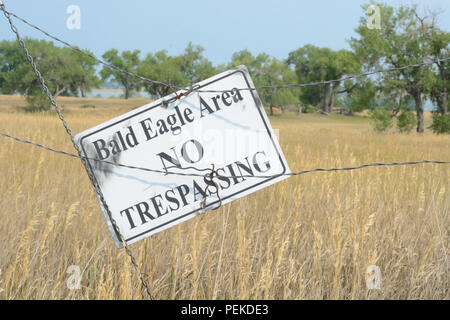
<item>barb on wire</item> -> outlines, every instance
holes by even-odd
[[[350,75],[342,77],[338,79],[319,81],[307,83],[261,86],[242,88],[238,88],[227,90],[202,90],[198,88],[186,88],[173,85],[144,77],[135,73],[127,71],[104,61],[98,58],[94,55],[88,52],[86,52],[51,34],[39,27],[29,22],[25,19],[11,12],[6,11],[6,9],[3,9],[4,12],[13,17],[19,20],[38,31],[44,34],[50,38],[70,48],[94,59],[98,62],[108,67],[133,77],[135,77],[143,81],[148,82],[166,87],[173,91],[173,87],[174,89],[187,91],[179,95],[175,93],[175,97],[170,99],[170,101],[163,101],[163,106],[167,106],[171,102],[175,101],[184,96],[188,95],[193,92],[216,93],[228,92],[232,90],[245,91],[251,91],[263,89],[287,89],[297,87],[304,87],[328,84],[331,84],[337,82],[364,77],[380,73],[398,71],[409,68],[421,67],[427,65],[431,65],[437,62],[449,61],[450,57],[414,64],[407,65],[393,68],[376,70],[355,75]]]
[[[85,159],[81,157],[81,151],[75,142],[74,137],[71,130],[53,96],[50,92],[43,78],[27,48],[17,29],[12,21],[10,13],[5,8],[4,4],[0,2],[0,9],[8,21],[11,29],[15,35],[25,54],[27,60],[30,64],[44,92],[47,96],[54,107],[56,112],[72,142],[73,145],[77,151],[80,158],[86,170],[87,174],[94,189],[99,198],[102,205],[108,216],[112,226],[118,238],[122,243],[127,254],[130,258],[135,270],[139,272],[140,279],[150,299],[154,299],[149,285],[143,274],[141,269],[136,262],[135,258],[124,239],[116,222],[112,216],[112,214],[100,188],[92,172]]]
[[[167,100],[163,100],[162,103],[163,107],[167,108],[169,104],[174,102],[182,98],[182,97],[186,97],[189,95],[198,88],[200,87],[199,85],[195,85],[191,84],[189,88],[190,89],[185,89],[186,91],[179,94],[177,94],[175,90],[172,89],[174,96],[170,98]]]

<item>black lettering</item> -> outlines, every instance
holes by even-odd
[[[119,145],[117,141],[115,140],[111,140],[109,143],[109,145],[112,149],[112,154],[114,154],[114,155],[119,153],[123,150],[121,150]]]
[[[264,162],[263,164],[265,165],[266,169],[264,170],[262,170],[256,159],[258,154],[263,154],[265,157],[266,153],[264,151],[260,151],[260,152],[255,153],[252,159],[253,165],[257,171],[262,173],[266,172],[270,170],[271,166],[269,161]]]
[[[150,207],[149,206],[147,202],[141,202],[136,205],[135,206],[138,212],[142,222],[142,224],[148,223],[144,216],[148,217],[150,220],[154,220],[155,218],[149,212]],[[143,207],[143,208],[141,207],[142,205]]]
[[[105,149],[106,143],[103,139],[99,139],[99,140],[93,142],[94,145],[97,152],[98,156],[100,160],[104,160],[108,158],[110,154],[109,150],[106,147]],[[102,154],[102,151],[105,152],[105,155]]]
[[[133,220],[131,216],[130,210],[134,209],[132,208],[134,207],[129,207],[131,208],[128,208],[124,210],[120,211],[121,216],[123,216],[124,211],[125,213],[127,218],[130,225],[130,229],[132,229],[136,227]]]
[[[235,163],[237,166],[241,176],[243,176],[241,169],[242,169],[249,174],[249,175],[254,176],[254,175],[247,157],[245,159],[247,162],[248,166],[246,166],[242,163],[240,161],[236,161]],[[244,180],[246,179],[244,178],[243,178]]]
[[[186,197],[189,193],[190,190],[188,186],[183,184],[183,185],[178,186],[176,189],[177,189],[179,193],[183,203],[183,207],[187,205],[188,205],[188,203],[186,199]],[[184,192],[183,192],[182,188],[183,189],[184,187]]]
[[[125,138],[127,143],[130,147],[134,147],[138,145],[138,142],[133,130],[131,126],[129,126],[128,129],[129,129],[129,133],[126,134]]]
[[[236,89],[238,88],[233,88],[232,91],[233,96],[233,100],[236,104],[238,101],[242,101],[243,99],[242,94],[241,96],[240,90]]]
[[[195,163],[199,161],[203,158],[203,146],[196,140],[192,140],[194,139],[190,140],[189,140],[184,143],[181,150],[181,154],[185,161],[189,163]],[[187,153],[186,149],[186,145],[189,143],[193,143],[197,149],[198,155],[198,159],[194,161]]]
[[[229,170],[231,174],[231,176],[235,184],[237,184],[245,180],[242,176],[242,179],[244,180],[240,181],[237,179],[239,178],[234,171],[233,166],[232,168],[232,164],[230,164],[226,166]]]
[[[180,204],[178,200],[175,196],[173,189],[169,189],[171,190],[167,190],[165,194],[165,198],[171,203],[175,204],[177,206],[174,208],[169,205],[170,210],[174,211],[179,209],[180,205]],[[174,196],[169,196],[169,193],[172,193],[173,195]]]
[[[203,200],[206,196],[206,194],[205,193],[195,180],[193,180],[194,194],[194,202],[198,201],[197,200],[197,195],[200,194],[201,194]]]
[[[175,150],[175,147],[173,147],[169,149],[172,150],[175,156],[175,158],[173,158],[164,152],[157,154],[159,156],[166,171],[167,173],[167,168],[165,164],[164,159],[168,161],[174,165],[178,167],[182,167],[181,166],[179,159]]]
[[[122,146],[122,151],[126,151],[128,149],[126,145],[121,132],[119,131],[118,130],[117,135],[119,138],[119,140]]]
[[[213,181],[211,180],[209,172],[208,174],[205,174],[203,181],[209,186],[215,187],[215,185]],[[216,171],[217,173],[217,170]]]
[[[181,133],[181,126],[175,126],[175,125],[177,122],[176,115],[174,114],[170,115],[169,115],[167,119],[168,123],[171,127],[170,128],[174,136],[175,135],[179,135],[177,134]]]
[[[182,126],[186,125],[185,124],[184,120],[178,106],[176,106],[175,109],[176,112],[180,121]]]
[[[152,120],[149,118],[146,119],[140,122],[146,136],[147,141],[158,136],[158,135],[157,131],[152,137],[153,131],[151,125],[152,124]],[[145,123],[148,122],[148,124]]]
[[[216,108],[217,111],[221,110],[220,108],[217,100],[220,99],[220,95],[218,95],[212,98],[212,99]]]
[[[219,171],[225,172],[223,168],[220,168],[216,170],[217,174],[217,179],[218,179],[227,183],[226,187],[225,185],[224,187],[219,181],[219,186],[224,190],[229,188],[231,183],[230,182],[229,178],[221,175],[220,176]]]
[[[202,97],[200,97],[200,105],[201,119],[203,116],[203,110],[207,110],[209,113],[210,114],[214,113],[214,112],[208,104],[204,101]]]
[[[227,106],[231,106],[232,102],[231,100],[229,101],[227,100],[231,97],[229,92],[226,91],[222,93],[222,99],[223,103]]]
[[[184,111],[184,117],[185,117],[187,122],[192,122],[194,119],[194,117],[190,118],[190,117],[193,113],[193,111],[191,109],[187,108]]]
[[[159,133],[162,134],[169,132],[169,131],[164,120],[160,119],[161,120],[158,120],[156,124],[159,129]]]
[[[160,217],[168,213],[168,209],[163,213],[162,214],[160,209],[163,209],[163,207],[162,203],[157,201],[157,198],[161,198],[162,200],[162,196],[160,195],[156,195],[158,196],[153,197],[150,199],[156,212],[158,217]]]

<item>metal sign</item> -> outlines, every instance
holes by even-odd
[[[157,100],[79,134],[74,138],[86,157],[91,158],[88,163],[125,241],[130,244],[194,217],[199,214],[247,195],[287,178],[285,174],[290,172],[289,168],[261,102],[255,90],[242,90],[254,86],[247,70],[243,65],[198,83],[195,91],[186,96],[177,95],[181,99],[173,99],[176,94]],[[116,245],[122,246],[103,207],[102,208]],[[162,172],[152,172],[114,165],[114,163],[123,165],[149,168]]]

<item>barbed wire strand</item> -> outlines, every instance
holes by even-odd
[[[193,89],[191,84],[191,91],[189,88],[177,86],[147,78],[120,68],[114,65],[108,63],[98,58],[94,55],[88,52],[86,52],[53,35],[39,27],[29,22],[25,19],[11,12],[6,11],[10,15],[42,33],[54,40],[68,47],[92,58],[98,62],[108,67],[140,79],[140,80],[164,86],[170,89],[175,88],[179,90],[184,90],[189,93],[193,92],[206,93],[219,93],[228,92],[232,90],[245,91],[252,91],[262,89],[286,89],[298,87],[304,87],[331,84],[347,80],[360,78],[381,73],[385,73],[403,70],[409,68],[415,68],[434,64],[438,62],[450,61],[450,57],[443,58],[420,63],[406,65],[401,67],[397,67],[386,69],[380,69],[359,74],[345,76],[338,79],[318,81],[300,84],[287,84],[277,85],[259,86],[243,88],[236,88],[229,90],[209,90]]]
[[[351,167],[329,168],[318,168],[282,174],[253,176],[254,175],[242,175],[236,176],[220,175],[220,177],[229,178],[271,178],[279,176],[296,176],[308,173],[317,172],[348,171],[370,167],[391,166],[427,164],[450,164],[450,161],[426,160],[421,160],[419,161],[393,162],[387,163],[379,163],[381,162],[358,165]],[[29,144],[56,153],[76,158],[95,161],[117,166],[122,167],[167,175],[190,176],[199,177],[203,177],[206,175],[191,173],[175,172],[158,170],[135,166],[131,166],[109,161],[86,157],[55,149],[35,142],[15,137],[0,131],[0,135],[22,143]],[[167,169],[182,169],[184,170],[193,169],[197,171],[210,171],[206,174],[211,178],[211,173],[214,172],[218,177],[217,170],[209,168],[201,169],[193,167],[186,167],[182,168],[174,166],[171,166]]]
[[[72,132],[67,123],[60,109],[45,83],[43,78],[19,33],[12,21],[11,16],[12,16],[49,37],[80,53],[85,55],[110,68],[139,79],[150,83],[164,86],[172,90],[175,88],[188,92],[181,95],[174,94],[176,99],[192,92],[217,93],[232,91],[230,90],[204,90],[196,89],[191,85],[189,89],[150,79],[128,71],[106,62],[98,58],[92,54],[84,51],[64,41],[11,12],[7,11],[3,3],[0,0],[0,10],[2,10],[10,25],[11,29],[15,34],[18,41],[25,53],[26,57],[32,68],[38,78],[44,92],[45,92],[56,111],[78,154],[77,155],[45,146],[41,144],[22,139],[0,132],[0,135],[13,139],[17,141],[29,144],[57,153],[81,159],[92,185],[100,200],[105,210],[118,237],[123,244],[126,252],[129,256],[134,267],[140,274],[141,281],[151,299],[153,299],[150,288],[143,274],[126,242],[121,234],[116,222],[113,218],[102,192],[91,170],[87,164],[87,160],[99,161],[118,166],[147,171],[168,174],[174,174],[184,176],[204,176],[199,174],[171,172],[120,164],[113,162],[92,158],[82,156],[81,151],[75,142]],[[282,89],[330,84],[337,82],[364,77],[380,73],[398,71],[409,68],[420,67],[450,60],[450,57],[441,59],[393,68],[377,70],[360,74],[346,76],[338,79],[312,82],[303,84],[291,84],[264,86],[249,87],[245,88],[234,88],[231,90],[249,90],[249,91],[261,89]],[[354,167],[330,168],[318,168],[284,174],[265,176],[253,176],[249,175],[233,176],[229,176],[229,178],[242,177],[268,178],[281,175],[292,176],[315,172],[346,171],[378,166],[390,166],[423,164],[427,163],[442,164],[449,164],[450,161],[421,160],[421,161],[396,162],[388,163],[375,163],[365,164]],[[213,168],[209,174],[211,180],[217,172]],[[195,169],[200,171],[209,169]]]
[[[450,57],[446,57],[448,58],[443,58],[415,64],[411,64],[400,67],[396,67],[387,69],[381,69],[377,70],[354,75],[350,75],[337,79],[313,82],[301,84],[269,85],[271,86],[260,86],[244,88],[235,88],[227,90],[193,90],[193,92],[213,93],[217,93],[228,92],[235,90],[242,91],[250,91],[262,89],[285,89],[299,87],[304,87],[321,85],[330,84],[347,80],[364,77],[380,73],[386,73],[390,72],[403,70],[409,68],[413,68],[420,67],[433,64],[439,62],[449,61]]]
[[[4,12],[6,12],[11,16],[19,20],[38,31],[44,34],[50,38],[56,41],[61,43],[71,49],[87,56],[95,60],[99,63],[104,65],[109,68],[113,69],[126,74],[129,76],[137,78],[143,81],[158,85],[164,86],[170,89],[175,88],[181,90],[186,89],[183,87],[181,87],[167,83],[151,79],[129,71],[123,69],[119,67],[109,63],[97,57],[93,54],[80,49],[77,46],[69,44],[69,43],[51,34],[37,26],[29,22],[23,18],[17,15],[12,12],[10,12],[5,9]]]
[[[77,151],[89,177],[91,183],[102,204],[119,239],[122,243],[127,254],[130,258],[131,262],[136,270],[139,271],[140,279],[150,299],[154,299],[149,285],[141,269],[138,265],[134,256],[121,233],[120,229],[112,216],[112,214],[105,200],[102,192],[88,165],[87,161],[83,158],[81,158],[81,151],[75,142],[72,132],[52,94],[50,92],[43,78],[27,48],[12,20],[8,11],[6,11],[4,4],[0,1],[0,10],[3,11],[4,15],[8,21],[11,29],[16,36],[17,40],[23,49],[27,59],[38,79],[45,93],[54,107],[68,135],[69,135],[73,145]]]

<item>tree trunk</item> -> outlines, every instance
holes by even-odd
[[[271,102],[270,107],[270,115],[273,116],[273,105]]]
[[[300,116],[302,112],[302,108],[300,105],[298,108],[298,116]]]
[[[322,111],[325,113],[329,113],[328,110],[328,95],[330,86],[329,84],[325,84],[323,89],[322,104]]]
[[[441,78],[443,81],[443,88],[441,94],[440,100],[441,104],[441,113],[444,115],[448,113],[448,90],[447,86],[448,86],[445,67],[445,64],[442,62],[439,69],[440,69]]]
[[[56,89],[56,90],[53,96],[56,98],[57,97],[66,90],[66,86],[63,86],[63,88],[59,89],[58,85]]]
[[[124,98],[127,99],[129,98],[129,90],[126,86],[124,89]]]
[[[418,123],[417,126],[417,132],[419,133],[423,133],[424,131],[424,112],[422,104],[421,94],[422,93],[418,92],[414,94],[414,97],[415,103],[417,118]]]
[[[328,111],[326,112],[331,113],[334,107],[336,94],[336,90],[333,88],[330,99],[330,102],[328,106]]]
[[[444,115],[448,113],[448,96],[447,89],[448,88],[444,87],[441,98],[441,113]]]

